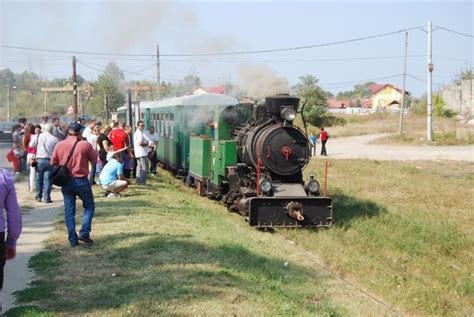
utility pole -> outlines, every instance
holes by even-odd
[[[433,69],[432,56],[432,22],[428,20],[428,68],[427,101],[427,140],[431,142],[433,141],[432,120],[432,111],[433,107],[432,100],[432,73]]]
[[[402,93],[400,109],[400,118],[399,131],[399,135],[401,136],[403,132],[403,119],[404,113],[405,93],[406,78],[407,60],[407,56],[408,36],[408,32],[405,32],[405,46],[404,65],[403,76]]]
[[[157,57],[156,55],[157,61],[157,84],[159,88],[161,84],[160,71],[160,58],[159,45],[157,45]],[[159,99],[160,95],[160,91],[158,88],[157,93],[157,99]]]
[[[128,124],[130,124],[133,128],[133,124],[132,107],[132,101],[131,90],[129,89],[127,90],[128,108]]]
[[[7,121],[9,122],[11,121],[11,117],[10,100],[10,87],[8,84],[7,89]]]
[[[108,120],[109,114],[108,103],[108,99],[107,95],[104,95],[104,104],[105,116],[107,126],[109,122]]]
[[[76,115],[78,112],[78,100],[77,87],[76,68],[76,58],[74,55],[73,57],[72,63],[73,69],[72,79],[73,83],[73,102],[74,114]]]

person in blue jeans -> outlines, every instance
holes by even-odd
[[[51,161],[52,165],[66,165],[70,171],[71,179],[65,184],[61,188],[64,200],[65,220],[68,233],[68,239],[71,247],[76,247],[81,241],[87,244],[92,244],[95,242],[90,238],[92,220],[94,215],[95,207],[91,185],[88,178],[89,172],[89,163],[97,164],[97,153],[92,147],[90,143],[82,140],[81,127],[79,123],[74,122],[69,125],[68,130],[68,137],[64,140],[58,143],[54,150]],[[76,196],[80,199],[84,208],[84,215],[82,221],[82,226],[78,235],[76,231],[75,215],[76,213]],[[70,161],[66,164],[69,154],[72,153]]]
[[[29,145],[31,147],[36,148],[36,157],[37,165],[35,169],[36,175],[36,191],[35,198],[39,203],[43,197],[45,203],[52,203],[51,196],[52,183],[51,179],[52,173],[52,168],[50,161],[53,151],[59,140],[52,135],[53,128],[50,124],[45,124],[42,129],[42,133],[37,134],[31,141]]]
[[[61,190],[64,200],[66,226],[68,231],[68,239],[72,247],[78,245],[78,239],[88,244],[92,244],[94,240],[90,239],[91,225],[95,210],[95,206],[94,199],[90,183],[87,177],[85,178],[72,178],[69,182],[62,186]],[[76,232],[76,224],[75,220],[76,210],[76,197],[82,200],[82,204],[84,208],[84,215],[82,221],[82,225],[78,236]]]
[[[52,167],[50,164],[50,159],[38,158],[37,161],[37,165],[35,169],[36,177],[36,191],[35,198],[39,203],[44,196],[44,202],[48,203],[52,203],[51,196],[52,184],[51,179],[52,171]]]

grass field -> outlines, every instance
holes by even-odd
[[[405,163],[352,160],[330,161],[329,190],[334,200],[334,213],[335,223],[332,229],[318,232],[283,230],[283,234],[307,249],[322,255],[332,268],[342,275],[347,275],[397,307],[401,307],[407,312],[416,314],[457,315],[471,315],[474,310],[474,236],[473,232],[474,218],[474,163],[424,162]],[[313,160],[307,171],[322,175],[322,160]]]
[[[67,246],[64,222],[60,221],[54,234],[47,244],[48,250],[32,258],[31,265],[39,276],[32,286],[18,294],[19,301],[23,306],[10,311],[7,316],[45,316],[68,315],[109,316],[151,316],[159,314],[180,316],[203,315],[292,315],[296,316],[388,315],[392,312],[331,275],[303,250],[298,250],[280,235],[254,230],[238,215],[229,213],[218,203],[199,196],[163,171],[162,176],[151,181],[148,187],[133,187],[124,198],[116,200],[98,198],[96,202],[96,217],[93,223],[93,237],[98,243],[91,247],[82,246],[72,249]]]
[[[278,230],[273,234],[252,229],[237,215],[227,213],[223,206],[196,195],[165,173],[145,188],[133,188],[127,197],[117,200],[98,199],[92,235],[99,243],[92,247],[68,248],[64,224],[61,220],[54,235],[48,242],[48,251],[35,256],[30,263],[40,277],[30,288],[17,294],[23,306],[11,311],[9,316],[64,315],[118,316],[129,315],[146,316],[159,314],[176,315],[261,315],[375,316],[395,314],[391,310],[370,300],[355,289],[321,268],[320,263],[324,263],[341,277],[374,295],[404,313],[419,315],[470,315],[474,309],[473,208],[474,163],[424,162],[402,163],[356,160],[330,161],[329,192],[334,199],[334,226],[327,230]],[[313,160],[305,172],[322,173],[322,160]],[[293,241],[296,246],[287,243],[287,239]]]

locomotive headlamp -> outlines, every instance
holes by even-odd
[[[313,194],[317,194],[319,192],[320,186],[320,184],[315,180],[313,179],[308,181],[307,186],[308,190]]]
[[[294,107],[286,107],[281,110],[281,114],[282,118],[288,121],[293,121],[296,117],[296,109],[295,111]]]
[[[260,182],[260,188],[262,191],[263,192],[267,194],[270,192],[272,188],[272,184],[270,180],[266,179],[265,179]]]

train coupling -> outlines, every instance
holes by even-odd
[[[303,221],[304,220],[303,211],[303,204],[297,202],[291,201],[285,208],[289,217],[294,218],[299,221]]]

